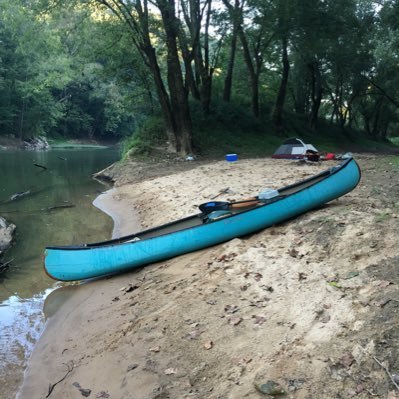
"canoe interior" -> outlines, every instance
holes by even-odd
[[[49,249],[78,250],[87,250],[99,247],[113,245],[150,239],[156,237],[192,228],[203,224],[205,215],[202,212],[170,223],[169,223],[137,233],[114,239],[101,242],[71,246],[49,246],[45,248]],[[254,205],[250,207],[240,208],[230,208],[231,214],[225,218],[233,217],[235,214],[249,212],[255,208],[267,206],[314,185],[334,174],[346,166],[352,159],[349,159],[344,162],[336,166],[330,168],[314,176],[293,184],[278,189],[280,196],[261,202],[254,201]],[[216,223],[214,222],[206,222],[209,223]]]

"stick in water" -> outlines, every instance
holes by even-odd
[[[34,166],[41,168],[44,170],[47,170],[47,167],[36,163],[34,163]]]

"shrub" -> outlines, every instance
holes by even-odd
[[[142,125],[138,128],[134,134],[124,139],[122,143],[122,150],[123,158],[131,156],[141,156],[148,157],[155,146],[162,144],[166,141],[166,137],[162,119],[154,116],[145,120]]]

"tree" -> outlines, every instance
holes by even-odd
[[[170,149],[180,154],[185,155],[192,152],[192,128],[188,98],[188,93],[184,84],[179,57],[177,40],[179,33],[179,22],[177,18],[174,0],[157,0],[153,3],[159,11],[163,30],[164,40],[167,50],[167,91],[155,47],[158,33],[153,27],[157,27],[157,16],[150,13],[147,0],[138,0],[134,2],[119,0],[94,0],[95,3],[103,5],[110,10],[122,21],[129,30],[132,41],[152,75],[164,121]]]
[[[292,29],[292,23],[290,15],[291,15],[292,11],[290,6],[291,4],[284,1],[277,2],[276,11],[276,17],[277,23],[275,35],[281,44],[281,58],[282,68],[280,84],[278,90],[272,115],[272,119],[277,132],[283,132],[284,128],[283,123],[283,113],[288,83],[290,64],[288,57],[288,49],[290,32]]]
[[[230,19],[241,43],[243,55],[248,72],[250,84],[251,98],[251,106],[253,114],[257,119],[259,116],[259,80],[263,65],[263,52],[266,46],[264,36],[267,19],[265,16],[258,16],[255,10],[255,6],[250,5],[248,9],[244,11],[245,0],[235,1],[234,7],[229,0],[223,0],[223,3],[228,11]],[[244,21],[246,13],[251,20],[250,26],[245,26]]]
[[[213,13],[212,6],[212,0],[206,0],[202,2],[199,0],[181,0],[181,5],[183,16],[190,39],[188,44],[186,38],[184,25],[181,29],[180,44],[186,70],[186,86],[189,87],[194,98],[201,100],[202,110],[207,115],[210,111],[210,106],[212,95],[212,83],[213,75],[218,59],[219,53],[223,40],[212,40],[209,30]],[[192,70],[192,61],[194,61],[194,66],[195,74]]]
[[[16,135],[21,138],[44,134],[54,126],[61,114],[60,104],[54,101],[51,90],[52,83],[62,84],[63,78],[66,74],[62,66],[63,60],[52,52],[55,46],[49,31],[37,21],[33,12],[24,6],[23,2],[16,1],[14,2],[1,2],[0,7],[1,24],[0,25],[2,86],[0,88],[0,113],[1,117],[0,126],[2,133]],[[52,79],[57,75],[58,79]]]
[[[233,78],[233,74],[236,56],[237,43],[238,35],[238,30],[240,22],[240,16],[242,13],[242,9],[239,0],[234,0],[234,5],[229,9],[231,21],[232,29],[230,41],[230,51],[227,66],[227,70],[224,83],[223,96],[223,100],[226,102],[230,102],[231,98]]]

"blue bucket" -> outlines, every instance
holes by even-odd
[[[236,162],[238,159],[238,155],[236,154],[227,154],[225,158],[226,158],[226,161],[231,162]]]

